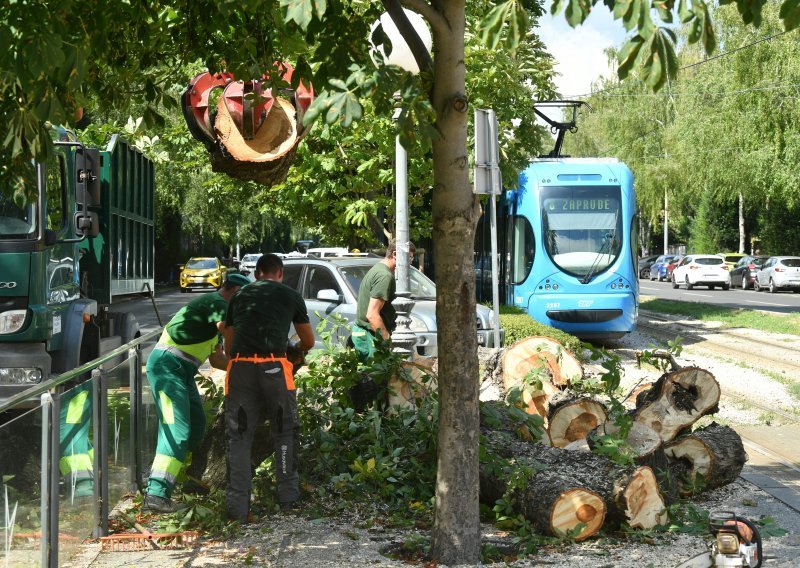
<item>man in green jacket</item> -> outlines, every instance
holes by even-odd
[[[183,467],[186,454],[201,442],[205,432],[206,421],[201,399],[195,380],[197,370],[206,359],[216,368],[226,369],[227,359],[219,343],[219,324],[224,321],[228,303],[235,293],[250,282],[243,274],[228,274],[224,285],[217,291],[205,294],[189,302],[170,320],[147,361],[147,375],[156,403],[159,428],[156,452],[142,509],[162,513],[171,513],[186,507],[171,501],[171,495],[178,475]]]

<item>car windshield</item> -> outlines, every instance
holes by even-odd
[[[743,256],[740,254],[736,254],[734,255],[726,255],[724,259],[726,261],[724,262],[732,263],[736,263]]]
[[[411,297],[416,300],[436,300],[436,291],[435,284],[418,270],[410,266],[409,274],[410,276],[410,287]],[[372,265],[360,265],[354,266],[339,267],[340,272],[345,278],[354,294],[357,296],[361,282]]]
[[[694,261],[696,264],[703,265],[720,265],[724,264],[724,260],[720,257],[702,257],[700,258],[695,258]]]
[[[243,257],[242,262],[257,262],[261,255],[259,254],[248,254]]]
[[[16,204],[11,196],[7,196],[0,192],[0,240],[11,239],[28,239],[35,238],[36,228],[36,209],[35,202],[21,205]]]
[[[186,268],[191,269],[212,269],[217,268],[217,264],[216,259],[190,259],[188,263],[186,264]]]
[[[780,262],[785,266],[790,267],[800,267],[800,258],[794,258],[792,259],[784,259]]]
[[[540,203],[545,238],[544,245],[549,255],[557,266],[568,273],[588,280],[594,275],[605,270],[616,260],[622,249],[622,220],[619,188],[563,187],[551,187],[543,189]]]

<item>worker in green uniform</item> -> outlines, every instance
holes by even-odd
[[[296,290],[283,284],[283,262],[276,254],[265,254],[258,260],[255,271],[256,281],[243,289],[230,301],[223,330],[229,362],[225,388],[225,410],[228,480],[226,503],[228,518],[248,523],[252,480],[251,452],[256,428],[266,418],[270,423],[270,432],[275,445],[274,465],[277,482],[277,495],[281,509],[293,507],[299,498],[299,478],[297,464],[300,426],[292,365],[287,356],[287,351],[298,348],[305,352],[314,346],[314,337],[304,300]],[[299,339],[298,345],[288,345],[289,330],[292,324]]]
[[[384,259],[374,265],[367,273],[361,283],[358,294],[356,321],[352,329],[351,339],[361,361],[366,361],[373,356],[380,339],[388,342],[396,323],[396,312],[391,302],[395,299],[395,270],[397,263],[398,248],[396,240],[392,239],[389,243]],[[413,260],[415,249],[414,244],[409,242],[408,253]]]
[[[178,475],[183,467],[186,454],[200,443],[205,433],[206,420],[195,378],[198,368],[207,359],[215,368],[226,369],[227,359],[219,343],[219,325],[224,319],[228,303],[239,288],[251,282],[244,275],[235,273],[227,275],[226,281],[218,291],[205,294],[189,302],[170,320],[147,361],[147,375],[155,400],[159,427],[156,453],[152,467],[142,509],[162,513],[172,513],[184,507],[171,501],[171,495]]]

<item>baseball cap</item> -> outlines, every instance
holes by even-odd
[[[226,279],[226,283],[238,286],[244,286],[250,283],[250,280],[245,276],[239,273],[234,273],[230,274],[227,274]]]

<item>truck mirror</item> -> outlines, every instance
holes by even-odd
[[[100,231],[98,214],[94,212],[84,211],[78,211],[74,217],[74,227],[76,235],[79,235],[89,237],[96,237]]]
[[[75,158],[75,169],[77,177],[76,190],[76,201],[82,205],[91,206],[95,206],[100,205],[101,187],[100,179],[101,155],[98,149],[80,147],[76,153]]]

